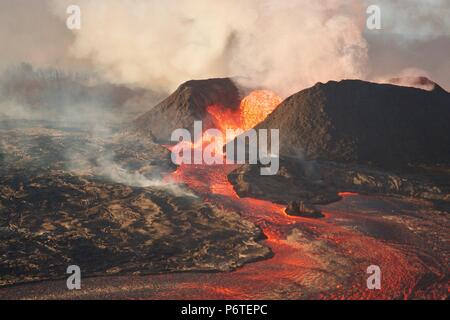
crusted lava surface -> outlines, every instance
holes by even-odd
[[[67,266],[74,264],[80,266],[85,277],[128,273],[139,274],[191,271],[229,271],[249,262],[269,257],[272,251],[258,242],[263,238],[261,230],[253,224],[242,220],[240,216],[232,211],[226,211],[205,203],[185,187],[162,182],[161,177],[174,170],[169,160],[169,152],[164,148],[150,141],[136,136],[112,135],[98,135],[66,127],[55,127],[48,123],[26,122],[20,127],[1,129],[0,160],[0,286],[38,280],[64,278]]]

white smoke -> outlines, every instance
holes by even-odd
[[[164,181],[161,179],[149,178],[137,171],[131,171],[124,168],[117,163],[110,159],[102,158],[99,161],[98,171],[95,173],[105,177],[106,177],[115,182],[134,187],[139,187],[143,188],[148,187],[164,190],[177,196],[197,197],[195,194],[178,184],[168,181]]]
[[[392,74],[382,77],[378,77],[372,80],[375,82],[392,84],[402,86],[413,87],[429,91],[432,91],[435,87],[436,84],[430,80],[430,76],[426,71],[416,68],[407,68],[396,74]]]
[[[95,70],[116,83],[139,84],[155,90],[171,91],[182,82],[190,79],[225,76],[240,77],[242,82],[255,86],[265,86],[285,95],[320,81],[344,78],[370,79],[390,73],[397,73],[406,68],[413,67],[425,70],[438,83],[449,90],[450,61],[447,53],[450,47],[450,0],[326,0],[320,1],[298,0],[229,0],[225,1],[189,0],[32,0],[0,1],[0,37],[3,45],[0,69],[21,62],[28,62],[40,67],[52,66],[69,70]],[[68,4],[80,4],[82,16],[82,30],[72,32],[65,27]],[[380,6],[382,30],[365,30],[366,8],[374,4]]]
[[[103,1],[78,0],[82,15],[82,28],[74,32],[75,40],[70,52],[77,58],[91,60],[93,65],[111,81],[139,84],[158,90],[170,91],[186,80],[213,77],[236,77],[245,85],[253,87],[264,87],[272,89],[284,96],[320,81],[347,78],[363,78],[366,72],[368,46],[363,36],[365,9],[359,0],[342,1],[334,0],[313,1],[305,0],[278,1],[272,0],[229,0],[220,2],[207,0],[113,0]],[[65,9],[69,1],[51,1],[54,10],[65,20]]]
[[[416,41],[427,41],[446,36],[450,36],[450,0],[379,0],[375,3],[380,7],[382,15],[383,33],[390,34],[396,36],[397,40],[401,40],[409,42]],[[373,4],[373,0],[363,0],[367,4]]]

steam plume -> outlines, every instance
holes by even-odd
[[[121,0],[93,1],[81,0],[77,2],[82,9],[82,29],[76,31],[72,54],[79,58],[90,58],[95,66],[112,81],[141,84],[156,89],[171,91],[183,81],[199,78],[235,76],[245,85],[255,87],[267,87],[285,95],[320,81],[345,78],[362,78],[365,74],[364,67],[367,63],[367,44],[362,34],[365,11],[359,0],[343,1],[330,0],[318,1],[295,0],[291,1],[249,1],[233,0],[218,2],[203,0],[160,1],[156,0]],[[65,1],[53,1],[55,12],[64,13]],[[360,6],[359,15],[349,9]]]
[[[447,54],[450,49],[450,2],[446,0],[359,0],[289,1],[267,0],[231,0],[218,2],[203,0],[95,0],[17,0],[13,1],[0,1],[0,36],[3,45],[0,68],[19,62],[28,62],[38,67],[55,67],[70,70],[95,70],[109,81],[122,84],[135,84],[166,93],[188,79],[227,76],[237,77],[244,84],[276,90],[278,94],[285,96],[318,82],[346,78],[360,78],[366,80],[397,74],[408,68],[422,69],[435,81],[448,90],[450,86],[450,61]],[[69,4],[79,4],[82,11],[82,30],[72,32],[65,27],[66,9]],[[380,6],[382,17],[382,30],[365,30],[366,8],[374,3]]]

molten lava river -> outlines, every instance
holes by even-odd
[[[223,209],[236,211],[245,219],[259,226],[267,238],[262,242],[271,248],[274,257],[247,264],[233,272],[215,273],[183,273],[141,276],[118,276],[83,280],[83,298],[100,297],[140,299],[381,299],[434,298],[433,290],[423,290],[421,285],[425,282],[424,275],[429,275],[431,266],[426,264],[419,258],[422,253],[411,250],[405,245],[397,245],[383,233],[389,228],[388,224],[380,226],[378,215],[401,209],[404,204],[399,200],[346,193],[342,193],[343,200],[333,204],[321,207],[325,216],[322,220],[290,216],[284,212],[284,207],[270,202],[251,198],[241,198],[236,194],[226,175],[237,167],[233,165],[182,165],[166,179],[185,184],[205,201]],[[245,130],[262,121],[282,100],[271,92],[257,91],[244,99],[238,112],[227,112],[216,106],[211,106],[208,110],[222,130],[242,126]],[[369,265],[378,265],[382,271],[381,290],[368,290],[367,285]],[[379,237],[370,236],[365,230],[374,230],[378,227]],[[57,297],[73,297],[73,293],[63,293]]]

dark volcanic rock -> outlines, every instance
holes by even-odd
[[[311,218],[320,218],[324,217],[320,210],[316,209],[316,208],[309,204],[306,204],[302,201],[296,202],[298,201],[290,201],[285,211],[287,214],[292,215]]]
[[[195,120],[203,120],[204,129],[212,125],[212,119],[210,119],[206,109],[211,105],[220,105],[226,107],[235,108],[239,107],[240,99],[239,91],[231,79],[224,78],[222,79],[194,80],[184,83],[171,95],[151,110],[138,118],[134,123],[136,131],[155,137],[158,141],[169,142],[172,131],[179,128],[185,128],[191,130]]]
[[[325,84],[320,83],[311,88],[302,91],[288,98],[264,121],[256,127],[280,129],[280,151],[282,156],[303,156],[309,159],[318,159],[350,163],[371,164],[389,168],[405,167],[409,164],[450,164],[450,156],[450,94],[437,87],[433,91],[383,84],[377,84],[354,80],[347,80],[338,82],[331,81]]]
[[[259,242],[263,237],[261,230],[253,224],[242,219],[237,213],[223,210],[205,203],[185,187],[163,183],[161,177],[174,169],[171,164],[168,150],[150,140],[130,135],[117,135],[113,137],[94,137],[89,133],[45,127],[4,128],[0,128],[2,139],[0,143],[0,286],[36,280],[65,278],[67,266],[74,264],[80,266],[84,276],[105,275],[130,273],[137,274],[186,271],[230,271],[248,262],[270,257],[272,251]]]
[[[435,167],[424,167],[414,173],[399,173],[377,169],[368,166],[321,161],[301,161],[297,159],[291,158],[289,159],[281,159],[279,172],[272,176],[260,176],[259,166],[253,165],[244,165],[229,174],[228,178],[240,197],[254,197],[283,204],[287,204],[292,201],[302,201],[313,204],[325,204],[340,200],[339,193],[344,191],[378,195],[402,196],[448,202],[450,201],[450,169]]]
[[[323,179],[334,185],[340,191],[347,191],[368,194],[403,196],[415,198],[420,198],[435,201],[450,201],[450,172],[449,168],[439,167],[425,167],[418,169],[413,173],[400,173],[392,171],[387,171],[360,165],[355,165],[341,164],[329,162],[318,162],[317,167],[321,174]]]
[[[64,277],[67,266],[72,264],[79,265],[85,276],[116,274],[125,272],[138,274],[183,271],[230,271],[246,263],[270,256],[270,250],[258,242],[262,237],[261,230],[249,222],[243,221],[238,214],[220,210],[194,197],[179,196],[153,188],[137,188],[80,177],[65,173],[51,172],[36,177],[17,173],[0,178],[0,285],[11,284],[30,280],[55,279]]]
[[[336,201],[340,192],[347,191],[368,194],[403,196],[445,202],[450,201],[450,125],[450,95],[437,85],[430,91],[407,87],[375,84],[361,81],[348,80],[339,82],[320,83],[288,98],[264,121],[255,128],[280,129],[280,170],[275,176],[260,176],[259,166],[243,165],[229,175],[229,179],[239,196],[249,196],[286,204],[292,201],[303,201],[307,203],[320,204]],[[428,84],[422,78],[421,83]]]
[[[305,163],[301,163],[296,161],[282,161],[280,164],[280,169],[276,175],[270,176],[261,176],[259,166],[255,165],[243,165],[228,175],[228,179],[233,185],[235,190],[240,197],[253,197],[272,201],[277,203],[286,204],[291,201],[303,201],[315,204],[325,204],[340,200],[337,189],[323,180],[321,176],[315,168]]]

